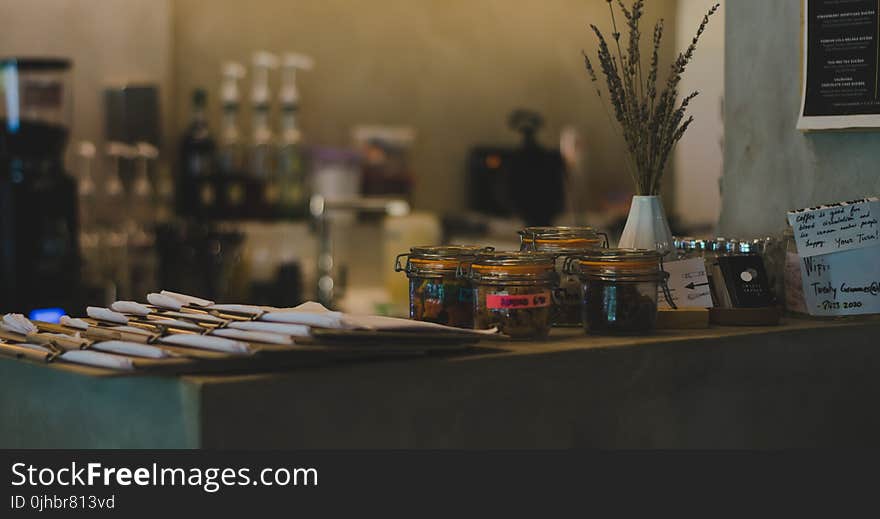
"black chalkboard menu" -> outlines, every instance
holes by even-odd
[[[880,0],[804,0],[804,68],[803,101],[799,129],[824,129],[870,127],[880,127],[880,13]]]

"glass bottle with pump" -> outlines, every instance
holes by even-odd
[[[106,299],[113,300],[130,295],[128,252],[128,241],[127,224],[128,204],[124,187],[120,177],[120,169],[122,160],[134,157],[134,150],[126,144],[113,141],[106,144],[106,153],[109,163],[104,181],[104,189],[102,206],[103,212],[101,219],[104,225],[104,232],[102,236],[103,259],[102,268],[104,279],[112,280],[112,285],[107,287]]]
[[[130,293],[137,294],[148,292],[157,289],[157,262],[155,246],[156,200],[148,171],[154,166],[159,156],[159,150],[154,146],[145,142],[140,142],[135,145],[136,174],[129,198],[128,207],[129,212],[134,218],[134,227],[128,230],[128,252]]]
[[[80,233],[79,240],[82,259],[82,279],[86,285],[99,284],[100,280],[99,268],[102,254],[99,229],[97,220],[98,198],[99,193],[94,178],[94,166],[96,154],[96,147],[92,142],[83,141],[78,144],[77,151],[78,177],[78,200]]]
[[[296,118],[299,107],[299,94],[296,84],[296,71],[301,70],[310,70],[313,66],[313,61],[310,57],[298,54],[288,53],[284,57],[282,64],[282,84],[279,97],[281,108],[281,129],[276,162],[276,167],[279,191],[278,209],[277,214],[283,218],[298,218],[307,215],[309,195],[306,160],[302,145],[302,135],[298,127]]]
[[[96,146],[90,141],[81,141],[78,146],[77,153],[79,166],[77,187],[81,246],[84,254],[86,249],[97,239],[96,230],[97,224],[96,217],[98,190],[94,178],[94,165],[96,153]]]
[[[245,197],[244,175],[245,171],[245,152],[238,121],[240,102],[239,81],[245,77],[245,67],[238,62],[228,62],[223,65],[222,73],[223,79],[221,90],[222,116],[217,157],[218,213],[225,218],[236,218],[241,216]]]
[[[252,137],[248,155],[249,159],[247,195],[248,212],[253,216],[264,217],[269,215],[277,205],[279,190],[273,158],[274,138],[270,122],[270,91],[268,83],[270,70],[277,67],[279,61],[275,55],[264,51],[258,51],[253,55],[252,100]]]

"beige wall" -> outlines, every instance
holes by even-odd
[[[7,56],[25,55],[30,56],[52,55],[73,58],[73,119],[72,142],[85,139],[102,144],[104,131],[102,90],[105,84],[129,80],[155,82],[160,85],[166,134],[171,128],[172,101],[170,76],[171,68],[171,0],[1,0],[0,5],[0,55]]]
[[[417,206],[437,210],[465,207],[464,164],[468,147],[478,143],[516,143],[516,136],[505,127],[506,114],[515,107],[533,107],[545,114],[548,124],[541,137],[546,145],[556,145],[560,126],[574,122],[587,136],[593,190],[614,185],[629,189],[629,178],[619,157],[623,146],[614,136],[585,74],[580,50],[595,47],[587,28],[589,22],[608,23],[606,0],[372,0],[254,0],[174,0],[174,73],[178,111],[175,118],[178,132],[187,123],[190,92],[196,86],[208,86],[215,108],[220,64],[230,59],[248,62],[253,50],[302,51],[315,57],[318,66],[299,81],[303,98],[302,125],[311,144],[344,145],[350,143],[350,128],[356,123],[413,124],[420,132],[412,161],[418,173]],[[675,0],[652,0],[647,19],[666,17],[669,43],[673,41]]]
[[[722,115],[724,91],[724,8],[711,18],[708,28],[701,38],[698,49],[681,82],[681,93],[697,91],[701,94],[690,103],[690,113],[695,117],[695,121],[678,145],[675,152],[674,176],[675,198],[678,203],[677,213],[684,223],[704,231],[713,231],[717,223],[721,208],[720,178],[723,170],[723,150],[724,124]],[[686,48],[705,14],[717,0],[679,0],[677,18],[679,30],[676,34],[678,48]]]

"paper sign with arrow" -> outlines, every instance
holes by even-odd
[[[668,283],[672,299],[679,308],[709,308],[713,306],[706,266],[702,257],[693,259],[664,263],[664,268],[670,275]],[[662,308],[669,308],[662,296],[658,299]]]

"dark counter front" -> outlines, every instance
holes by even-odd
[[[579,447],[626,448],[772,448],[826,446],[880,446],[880,417],[876,405],[880,391],[880,321],[826,322],[791,320],[774,328],[725,328],[665,333],[643,338],[588,337],[575,330],[559,330],[549,341],[523,343],[486,341],[469,354],[330,365],[272,374],[163,377],[94,377],[0,358],[0,448],[556,448]]]

